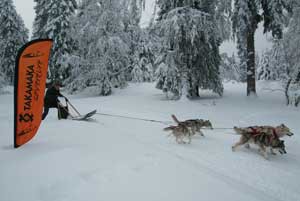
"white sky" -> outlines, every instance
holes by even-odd
[[[30,36],[32,31],[32,26],[35,14],[34,9],[35,3],[31,0],[13,0],[15,4],[17,11],[22,17],[26,26],[30,31]],[[267,48],[271,48],[271,43],[267,42],[267,38],[262,32],[262,28],[261,28],[257,31],[256,36],[256,50],[260,53]],[[149,23],[149,19],[150,20],[153,13],[154,1],[155,0],[146,0],[146,9],[142,17],[142,23],[141,21],[142,26]],[[236,53],[235,43],[230,42],[222,45],[221,50],[221,52],[226,52],[230,54],[235,53]]]
[[[13,0],[16,7],[17,12],[21,15],[24,21],[25,25],[30,31],[30,34],[32,31],[32,27],[34,19],[35,13],[34,8],[35,4],[33,0]],[[144,13],[143,14],[142,19],[142,23],[141,21],[142,26],[149,23],[149,19],[150,20],[153,13],[154,2],[156,2],[153,0],[146,0],[146,8]]]
[[[25,25],[30,31],[30,34],[32,30],[32,26],[35,14],[34,10],[35,2],[34,4],[33,0],[13,0],[16,7],[17,12],[21,15],[24,21]]]

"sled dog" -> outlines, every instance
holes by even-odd
[[[209,120],[197,119],[190,119],[192,120],[187,120],[179,123],[182,124],[189,128],[191,132],[192,135],[196,135],[194,134],[198,133],[202,136],[204,136],[203,131],[202,133],[201,128],[208,128],[213,129],[211,122]]]
[[[280,125],[275,127],[269,126],[261,126],[245,127],[237,128],[234,130],[240,134],[251,133],[254,129],[256,132],[263,133],[264,133],[271,136],[273,135],[277,135],[279,139],[285,136],[292,136],[294,135],[286,125],[282,124]]]
[[[180,124],[177,126],[171,126],[164,128],[164,131],[171,131],[171,134],[176,138],[176,142],[179,144],[186,144],[186,142],[184,140],[185,136],[186,137],[188,138],[188,142],[190,145],[191,141],[191,133],[187,126]]]
[[[238,134],[241,135],[240,139],[237,143],[232,146],[232,151],[235,151],[237,147],[242,146],[240,145],[245,145],[249,148],[250,148],[249,143],[255,144],[258,145],[262,154],[265,159],[269,159],[268,158],[267,148],[269,148],[271,153],[275,155],[274,150],[280,151],[278,152],[282,154],[283,154],[287,153],[285,149],[284,141],[279,139],[280,135],[282,138],[282,136],[290,134],[290,132],[288,132],[281,130],[273,128],[268,126],[256,126],[252,127],[242,128],[234,127],[234,131]],[[276,133],[277,130],[281,132]]]
[[[208,128],[213,129],[211,122],[209,120],[197,119],[192,119],[184,121],[179,121],[176,117],[175,115],[172,115],[173,120],[179,125],[183,125],[190,129],[191,135],[195,135],[197,132],[202,136],[204,136],[203,131],[202,133],[201,128]]]

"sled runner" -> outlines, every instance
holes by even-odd
[[[58,119],[68,119],[80,121],[86,121],[90,119],[91,119],[92,116],[96,114],[97,110],[94,110],[88,113],[83,115],[79,113],[77,109],[72,105],[68,99],[65,99],[66,103],[66,106],[65,106],[60,103],[58,105]],[[69,107],[76,113],[75,115],[71,113]]]
[[[94,110],[84,115],[77,116],[72,118],[72,120],[79,120],[80,121],[81,120],[82,121],[90,119],[92,116],[96,114],[97,110]]]

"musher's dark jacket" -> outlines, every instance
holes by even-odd
[[[49,88],[46,93],[44,100],[44,106],[50,108],[57,108],[57,107],[58,101],[59,103],[58,97],[65,97],[59,92],[61,91],[57,90],[54,86],[50,88]]]

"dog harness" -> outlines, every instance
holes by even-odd
[[[279,137],[275,129],[276,128],[272,128],[273,134],[273,136],[276,136],[274,137],[279,139]]]
[[[249,133],[252,135],[254,136],[252,137],[256,137],[262,134],[262,132],[259,132],[258,129],[257,129],[253,127],[249,127],[249,129],[250,129],[253,131]]]
[[[265,133],[258,131],[260,130],[253,127],[249,127],[249,129],[250,129],[253,131],[249,133],[252,135],[254,136],[252,137],[257,137],[264,134]],[[269,136],[269,141],[273,140],[272,139],[272,138],[276,138],[279,139],[279,137],[275,129],[276,128],[272,128],[273,135]]]

